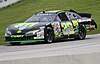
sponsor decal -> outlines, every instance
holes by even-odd
[[[86,25],[86,29],[89,30],[90,28],[90,26],[88,25]]]
[[[20,28],[20,30],[23,29],[25,29],[27,27],[31,28],[33,26],[39,23],[40,22],[36,22],[34,23],[20,23],[14,26],[14,28]],[[24,26],[25,27],[23,27],[23,26]],[[22,28],[21,28],[21,27],[22,27]]]
[[[24,37],[24,35],[12,35],[11,38],[20,38]]]
[[[18,31],[17,32],[17,33],[21,33],[23,31],[20,30]]]
[[[44,31],[41,31],[37,33],[37,37],[42,38],[44,38]]]
[[[54,31],[55,37],[60,37],[61,36],[60,32],[61,33],[60,23],[58,22],[53,22],[52,24]]]
[[[70,34],[74,34],[75,33],[73,27],[72,23],[67,21],[68,22],[61,22],[61,24],[62,30],[64,35],[68,35],[69,37]]]
[[[41,37],[34,37],[34,39],[44,39]]]
[[[91,21],[91,19],[78,19],[78,22],[86,22]]]
[[[76,20],[72,20],[72,22],[74,26],[74,27],[78,26],[78,21]]]
[[[79,32],[79,28],[78,30],[79,25],[78,27],[79,24],[77,20],[72,20],[72,21],[74,28],[75,33]]]

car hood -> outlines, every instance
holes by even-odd
[[[39,29],[39,28],[44,26],[50,22],[34,22],[32,23],[19,23],[13,24],[8,27],[8,29],[12,34],[16,34],[18,31],[22,31],[22,33],[26,33],[26,32]]]

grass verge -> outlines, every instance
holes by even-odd
[[[32,15],[36,12],[46,10],[63,10],[72,9],[77,11],[78,12],[82,12],[91,13],[93,18],[94,18],[98,26],[98,29],[87,34],[95,34],[100,33],[100,28],[99,30],[100,26],[100,15],[99,17],[100,9],[100,0],[22,0],[24,1],[20,2],[19,3],[12,6],[10,6],[6,8],[0,9],[0,30],[1,28],[0,33],[0,42],[1,46],[3,44],[7,44],[4,42],[4,38],[5,30],[7,27],[8,26],[11,24],[21,22],[23,22]]]

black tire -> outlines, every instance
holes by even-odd
[[[10,42],[11,45],[20,45],[21,42]]]
[[[82,26],[80,26],[78,35],[75,36],[77,37],[73,38],[77,40],[81,40],[85,39],[86,35],[86,29]]]
[[[46,27],[44,30],[44,39],[46,43],[50,43],[54,42],[54,32],[52,28],[50,27]]]

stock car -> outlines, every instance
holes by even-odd
[[[35,14],[24,22],[25,23],[16,23],[9,26],[8,27],[5,32],[5,41],[10,43],[12,45],[21,44],[19,43],[28,42],[36,42],[43,41],[47,43],[47,42],[49,43],[53,42],[58,39],[68,38],[81,39],[79,40],[85,39],[86,35],[86,33],[92,30],[93,30],[97,29],[97,25],[93,18],[91,18],[91,14],[89,13],[79,13],[73,10],[55,10],[53,11],[45,11],[39,12]]]

